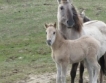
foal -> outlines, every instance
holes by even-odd
[[[59,30],[56,29],[56,23],[54,24],[45,24],[46,31],[47,35],[47,42],[50,47],[51,45],[52,53],[52,57],[54,61],[56,64],[57,70],[57,74],[56,83],[66,83],[66,77],[67,67],[69,63],[74,63],[79,62],[83,60],[84,60],[88,70],[90,83],[97,83],[97,79],[100,71],[100,67],[97,61],[98,57],[98,55],[100,48],[100,43],[95,39],[89,36],[84,36],[78,39],[74,40],[65,40],[59,31]],[[77,57],[77,53],[79,54]]]

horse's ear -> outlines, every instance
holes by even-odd
[[[81,14],[85,16],[85,10],[83,10],[82,9]]]
[[[67,0],[68,2],[72,2],[72,0]]]
[[[57,0],[58,4],[61,4],[59,3],[63,0]],[[72,4],[72,0],[66,0],[67,2],[71,2]]]
[[[48,28],[48,26],[45,22],[45,25],[44,26],[46,30]]]
[[[58,4],[60,4],[61,0],[57,0]]]
[[[56,23],[55,21],[54,26],[56,29]]]
[[[71,2],[72,5],[73,0],[68,0],[66,1]]]

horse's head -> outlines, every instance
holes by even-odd
[[[92,20],[85,15],[85,11],[84,9],[81,13],[80,11],[80,15],[83,20],[84,23],[89,21]]]
[[[70,0],[58,0],[59,5],[58,6],[58,12],[57,16],[59,25],[63,25],[67,27],[68,28],[73,28],[75,31],[80,32],[81,32],[83,23],[82,22],[81,18],[80,17],[80,16],[75,8],[69,1]],[[60,26],[59,28],[61,28]]]
[[[51,46],[52,44],[53,46],[54,41],[55,43],[56,33],[56,23],[53,24],[53,23],[49,24],[45,24],[46,32],[47,44]]]
[[[73,19],[74,13],[73,12],[73,8],[72,4],[69,3],[69,0],[57,0],[58,2],[58,15],[57,13],[58,22],[65,25],[65,26],[69,27],[69,28],[74,26],[75,24],[74,17]]]

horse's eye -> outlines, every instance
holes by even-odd
[[[46,33],[47,35],[47,32]]]
[[[62,11],[64,9],[62,5],[60,8]]]
[[[55,35],[55,32],[52,33]]]

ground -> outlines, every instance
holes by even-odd
[[[56,69],[55,64],[52,59],[51,56],[51,51],[49,47],[47,45],[45,41],[46,41],[45,31],[44,26],[45,23],[53,22],[57,22],[57,16],[56,18],[57,12],[57,7],[58,5],[56,0],[0,0],[0,83],[36,83],[40,82],[41,83],[45,81],[45,83],[50,82],[48,83],[52,83],[55,81]],[[102,21],[106,22],[106,1],[104,0],[74,0],[73,3],[78,10],[80,10],[85,9],[86,15],[92,19],[102,20]],[[69,72],[68,75],[67,79],[69,83],[70,81]],[[88,79],[87,75],[85,72],[84,78]],[[77,73],[76,83],[78,83],[78,75]],[[70,64],[68,72],[71,68],[71,66]],[[39,81],[37,82],[34,81]]]
[[[19,81],[16,83],[55,83],[56,77],[56,72],[52,73],[45,73],[37,75],[31,75],[33,74],[29,75],[29,79]],[[84,83],[88,83],[89,80],[87,71],[85,68],[84,77]],[[68,68],[67,77],[67,83],[70,83],[70,73],[69,75],[70,71]],[[79,72],[78,74],[79,68],[77,71],[77,77],[75,79],[75,83],[78,83],[79,79],[78,80]],[[106,83],[106,79],[104,79],[104,83]]]

